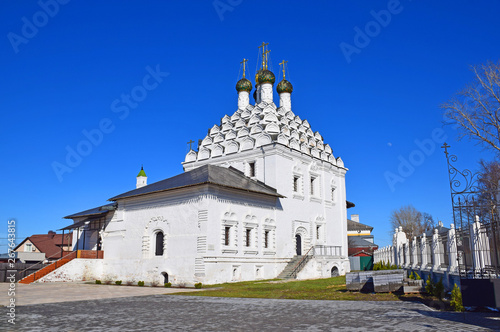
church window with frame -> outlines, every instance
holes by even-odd
[[[26,242],[24,251],[27,252],[32,252],[32,245],[31,243],[27,243]]]
[[[275,225],[266,224],[262,226],[264,227],[260,233],[260,236],[262,240],[261,245],[262,245],[263,253],[266,254],[275,254]]]
[[[256,174],[255,169],[255,162],[249,162],[249,171],[248,175],[249,177],[253,177],[257,176],[254,174]]]
[[[300,177],[298,176],[294,176],[293,179],[293,191],[297,193],[299,192],[299,183]]]
[[[264,233],[264,248],[269,248],[269,236],[270,232],[269,230],[265,230]]]
[[[310,194],[311,196],[315,196],[316,194],[316,188],[317,177],[313,176],[311,176],[310,179]]]
[[[316,226],[316,239],[319,240],[320,238],[320,232],[321,226],[317,225],[319,226]]]
[[[335,202],[336,190],[335,186],[334,188],[333,186],[331,189],[331,201],[334,202]]]
[[[164,254],[164,233],[161,231],[160,231],[156,233],[155,238],[155,256],[163,256]]]
[[[245,231],[245,245],[246,247],[250,247],[251,245],[251,235],[252,231],[251,228],[246,228]]]
[[[224,245],[229,246],[230,244],[230,233],[231,227],[229,226],[225,226],[224,231]]]
[[[238,250],[237,251],[238,241],[238,221],[236,220],[236,216],[232,213],[226,213],[226,216],[230,214],[229,219],[223,219],[220,231],[220,237],[221,235],[220,241],[220,245],[222,248],[222,253],[229,254],[236,254]]]

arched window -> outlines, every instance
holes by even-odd
[[[155,250],[155,256],[163,256],[164,252],[164,236],[163,232],[159,231],[160,232],[156,233]]]

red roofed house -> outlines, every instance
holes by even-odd
[[[28,237],[21,242],[14,250],[16,252],[17,258],[20,262],[27,263],[32,263],[39,262],[44,260],[53,261],[57,260],[72,250],[72,233],[64,234],[57,234],[50,230],[47,234],[38,234]]]

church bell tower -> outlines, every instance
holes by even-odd
[[[144,171],[142,166],[141,165],[141,169],[136,178],[136,189],[139,188],[143,187],[147,185],[147,177],[145,171]]]

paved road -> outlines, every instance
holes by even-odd
[[[191,291],[199,291],[194,289],[186,289],[155,287],[140,287],[136,286],[132,287],[127,286],[105,285],[100,285],[81,283],[69,283],[60,282],[56,283],[47,283],[15,284],[15,299],[17,305],[26,305],[63,302],[83,300],[93,300],[111,298],[151,295]],[[10,298],[8,294],[11,283],[0,283],[0,307],[9,304]]]
[[[7,308],[0,308],[0,330],[41,331],[151,331],[177,330],[202,331],[378,331],[486,331],[493,329],[500,331],[500,315],[472,313],[460,314],[433,311],[420,303],[400,302],[323,301],[311,301],[260,299],[219,298],[161,295],[143,296],[22,306],[16,308],[16,324],[13,329],[6,320]]]

